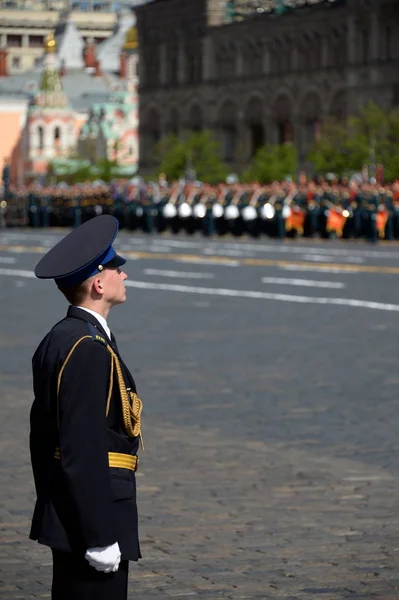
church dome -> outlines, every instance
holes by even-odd
[[[54,36],[52,32],[47,35],[45,39],[44,48],[46,53],[55,53],[56,51],[56,42]]]
[[[131,26],[127,31],[125,37],[125,41],[123,45],[123,50],[133,50],[137,49],[138,45],[138,36],[137,29],[135,26]]]

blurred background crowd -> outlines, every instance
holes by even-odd
[[[307,181],[304,175],[297,182],[289,178],[269,184],[251,183],[239,183],[233,175],[226,182],[213,185],[197,181],[181,180],[169,183],[162,175],[156,182],[146,182],[136,178],[132,181],[119,180],[107,184],[101,181],[71,185],[59,184],[55,186],[43,187],[33,184],[22,188],[8,187],[7,200],[2,202],[2,216],[8,226],[53,227],[74,227],[96,215],[108,213],[115,215],[123,228],[132,231],[139,230],[149,234],[166,232],[194,234],[199,233],[206,236],[241,235],[278,237],[362,238],[370,241],[399,239],[399,181],[384,185],[373,179],[367,182],[355,177],[350,180],[331,177]]]

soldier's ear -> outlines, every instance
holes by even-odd
[[[98,276],[96,276],[93,278],[92,285],[92,290],[96,293],[100,295],[103,295],[104,291],[104,287],[102,278]]]

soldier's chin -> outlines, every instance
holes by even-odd
[[[122,296],[114,300],[112,305],[115,306],[121,304],[125,302],[127,298],[126,291],[125,294]]]

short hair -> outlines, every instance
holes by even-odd
[[[87,290],[86,281],[80,283],[72,285],[63,285],[62,283],[58,283],[57,286],[60,291],[71,305],[78,306],[83,303],[87,294]]]

